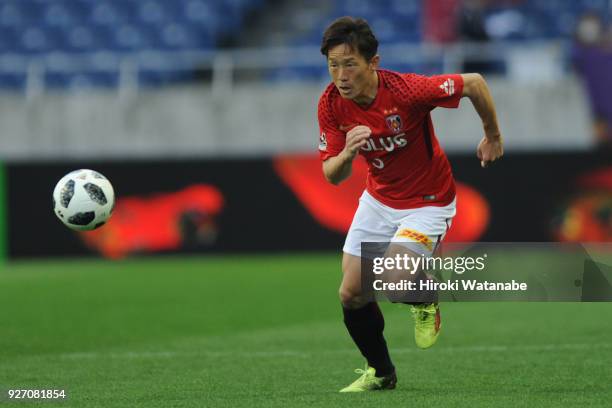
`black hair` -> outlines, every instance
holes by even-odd
[[[327,57],[330,49],[341,44],[346,44],[353,50],[355,50],[369,62],[377,53],[378,46],[378,42],[366,20],[362,18],[354,18],[349,16],[345,16],[337,19],[330,24],[324,31],[321,46],[321,53]]]

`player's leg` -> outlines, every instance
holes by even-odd
[[[342,260],[342,279],[339,291],[339,297],[344,309],[359,309],[366,305],[368,300],[362,293],[361,280],[361,257],[344,252]]]
[[[441,207],[426,207],[412,210],[398,220],[399,226],[388,249],[388,256],[394,256],[398,253],[423,259],[433,255],[444,237],[456,212],[455,201],[447,206]],[[441,328],[441,316],[436,291],[417,291],[415,295],[404,301],[412,305],[412,311],[415,323],[415,342],[419,348],[429,348],[435,344],[439,336]],[[431,279],[423,270],[414,271],[413,279],[418,282]]]
[[[413,305],[417,305],[427,303],[437,303],[438,299],[436,290],[421,289],[423,282],[432,279],[420,266],[430,254],[420,248],[420,244],[413,242],[392,242],[388,247],[384,254],[384,258],[389,258],[394,260],[399,259],[401,260],[399,267],[386,268],[383,274],[379,276],[383,282],[396,284],[410,281],[414,283],[416,288],[409,290],[387,290],[383,292],[386,298],[394,303],[403,303]]]
[[[395,231],[395,226],[379,214],[372,207],[360,200],[360,204],[354,218],[345,243],[342,267],[343,277],[339,290],[339,294],[343,310],[344,322],[348,332],[367,362],[366,370],[357,370],[361,377],[340,392],[354,392],[394,388],[396,383],[395,370],[391,360],[383,333],[385,324],[383,316],[377,303],[370,297],[362,292],[361,277],[361,243],[369,241],[388,241]]]
[[[362,296],[361,285],[361,257],[344,253],[342,265],[343,269],[343,277],[339,292],[343,310],[344,322],[348,332],[367,362],[366,370],[356,370],[361,376],[358,380],[341,390],[341,392],[358,392],[363,391],[394,388],[396,382],[395,369],[391,360],[383,333],[384,329],[384,318],[377,303]]]
[[[433,346],[436,342],[440,333],[441,325],[441,318],[437,294],[436,290],[419,289],[422,283],[431,279],[421,267],[417,269],[411,270],[402,269],[389,271],[387,280],[392,282],[409,281],[415,282],[417,289],[409,291],[401,291],[386,292],[385,294],[392,302],[399,303],[404,303],[410,305],[415,324],[414,335],[416,345],[420,348],[425,349]],[[399,243],[392,243],[384,256],[394,258],[399,255],[403,259],[408,259],[408,264],[412,266],[412,261],[408,258],[423,259],[424,250],[419,251],[415,246],[421,245],[413,242],[403,244]]]

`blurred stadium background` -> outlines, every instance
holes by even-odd
[[[335,405],[344,401],[331,394],[350,379],[351,362],[360,362],[341,326],[335,291],[339,276],[339,250],[364,184],[365,164],[359,161],[350,181],[337,188],[324,182],[318,159],[317,99],[329,79],[318,47],[322,31],[336,16],[365,16],[378,36],[383,68],[427,74],[481,71],[491,85],[506,143],[506,158],[483,172],[473,152],[483,132],[468,101],[458,110],[437,109],[433,114],[437,134],[452,163],[459,186],[459,211],[449,241],[524,241],[611,242],[612,236],[612,0],[348,0],[303,2],[292,0],[0,0],[0,337],[0,386],[65,387],[78,406],[197,406],[202,400],[213,406]],[[409,378],[416,365],[424,372],[409,397],[424,405],[506,405],[526,395],[535,406],[551,404],[597,404],[612,395],[601,386],[612,379],[601,363],[612,357],[610,308],[606,305],[521,305],[491,304],[473,334],[461,331],[482,308],[477,305],[449,305],[448,333],[430,359],[412,351],[405,310],[389,307],[390,345],[407,363],[399,377]],[[51,210],[51,190],[62,175],[76,168],[96,168],[113,182],[118,198],[115,214],[105,227],[90,233],[72,233],[57,221]],[[430,398],[436,370],[446,370],[457,380]],[[519,373],[525,384],[516,378],[484,379],[505,372]],[[400,393],[383,401],[400,403],[405,397]],[[491,330],[500,315],[508,324]],[[476,396],[466,392],[471,383],[481,391]],[[322,388],[313,393],[304,391],[311,383]]]

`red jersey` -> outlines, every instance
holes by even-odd
[[[318,118],[320,130],[319,152],[322,160],[338,155],[344,149],[346,133],[356,125],[368,126],[373,131],[365,146],[361,148],[359,153],[364,156],[368,164],[367,191],[380,202],[392,208],[405,209],[434,205],[443,206],[450,204],[455,196],[455,186],[450,165],[436,138],[429,111],[438,106],[449,108],[458,108],[463,88],[463,78],[458,74],[427,77],[415,74],[402,74],[392,71],[378,70],[379,85],[375,100],[367,107],[363,107],[351,100],[343,99],[333,83],[328,86],[320,98],[318,106]]]

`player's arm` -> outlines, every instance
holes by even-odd
[[[357,126],[346,133],[346,140],[344,149],[336,156],[330,157],[323,162],[323,172],[326,179],[332,184],[337,185],[349,177],[352,169],[352,163],[358,153],[360,148],[365,145],[368,138],[371,134],[371,129],[365,126]]]
[[[482,75],[475,73],[462,74],[463,83],[463,91],[462,95],[469,98],[482,121],[485,136],[478,145],[477,152],[478,157],[481,161],[482,167],[486,167],[490,163],[502,157],[503,155],[503,139],[498,124],[494,102],[487,84]]]

